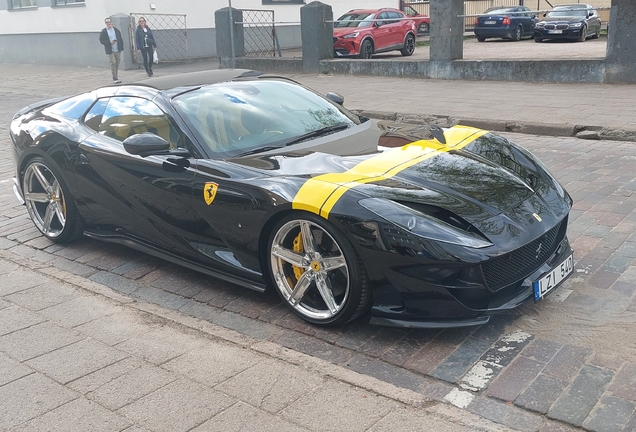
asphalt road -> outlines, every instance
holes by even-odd
[[[505,134],[537,154],[571,193],[575,201],[567,229],[575,252],[576,274],[541,303],[530,303],[515,311],[495,316],[489,324],[476,328],[420,331],[377,327],[357,323],[338,329],[318,329],[302,322],[288,312],[274,295],[262,295],[177,267],[121,247],[86,239],[67,246],[54,245],[42,238],[27,219],[25,209],[17,203],[10,188],[13,173],[9,155],[8,123],[14,111],[29,103],[63,94],[75,93],[107,83],[108,71],[92,69],[0,65],[5,80],[0,89],[0,152],[3,161],[0,165],[0,204],[0,248],[92,283],[100,284],[132,299],[152,303],[166,310],[202,319],[227,329],[299,352],[440,402],[460,407],[469,413],[519,431],[562,431],[582,429],[596,431],[636,431],[636,337],[633,330],[636,319],[636,184],[633,171],[636,149],[635,142],[588,141],[577,138]],[[349,87],[361,89],[368,80],[364,77],[349,77]],[[399,107],[399,101],[383,95],[384,107]],[[139,70],[122,74],[127,81],[143,77]],[[518,110],[525,119],[533,119],[534,110]],[[508,91],[523,88],[523,84],[505,83]],[[451,86],[446,94],[461,101]],[[358,98],[356,108],[364,108],[365,98]],[[177,66],[171,70],[185,71],[189,66]],[[390,80],[397,87],[404,81]],[[307,81],[323,78],[307,76]]]

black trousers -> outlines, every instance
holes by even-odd
[[[141,51],[143,58],[144,67],[146,71],[146,72],[150,72],[152,68],[153,62],[153,54],[154,50],[153,47],[141,47]]]

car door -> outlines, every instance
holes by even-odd
[[[239,277],[246,281],[252,281],[255,289],[261,289],[263,281],[258,249],[261,232],[261,222],[265,216],[267,204],[271,201],[271,197],[265,195],[259,186],[254,173],[239,165],[220,159],[211,158],[199,161],[193,189],[193,208],[196,215],[199,232],[198,248],[200,261],[206,266],[215,268],[219,273]]]
[[[597,30],[600,34],[601,26],[601,21],[599,16],[596,10],[591,7],[589,7],[588,11],[587,11],[589,16],[590,13],[592,15],[588,17],[588,34],[593,34],[597,32]]]
[[[141,156],[128,153],[123,146],[124,139],[131,135],[148,132],[161,136],[175,147],[187,147],[188,140],[168,115],[152,101],[141,97],[125,96],[115,96],[100,99],[90,108],[83,120],[85,126],[97,132],[85,139],[79,146],[79,156],[76,163],[75,172],[84,205],[87,209],[87,226],[110,235],[117,234],[133,238],[146,244],[186,258],[195,259],[198,255],[193,247],[198,237],[194,214],[191,206],[194,172],[197,163],[194,158],[180,160],[177,167],[170,156]]]
[[[405,16],[397,12],[389,12],[387,13],[389,20],[387,26],[389,30],[389,46],[393,47],[402,45],[404,41],[404,37],[406,33],[407,29],[409,25],[409,21],[404,19]]]
[[[523,34],[525,35],[532,34],[534,30],[534,18],[530,11],[529,7],[518,7],[519,16],[521,20],[523,28]]]
[[[388,15],[386,12],[382,12],[377,15],[376,19],[379,20],[374,23],[375,28],[373,32],[372,32],[375,44],[375,50],[380,51],[386,48],[391,45],[391,36],[392,30],[389,23],[388,19]]]

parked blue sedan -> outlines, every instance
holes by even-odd
[[[515,6],[513,7],[497,7],[488,9],[484,14],[476,18],[474,32],[479,42],[483,42],[488,38],[500,38],[518,41],[527,36],[533,37],[536,20],[536,16],[528,7],[522,6]]]

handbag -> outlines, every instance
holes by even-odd
[[[156,49],[153,53],[153,63],[158,64],[159,62],[158,56],[157,53]]]

